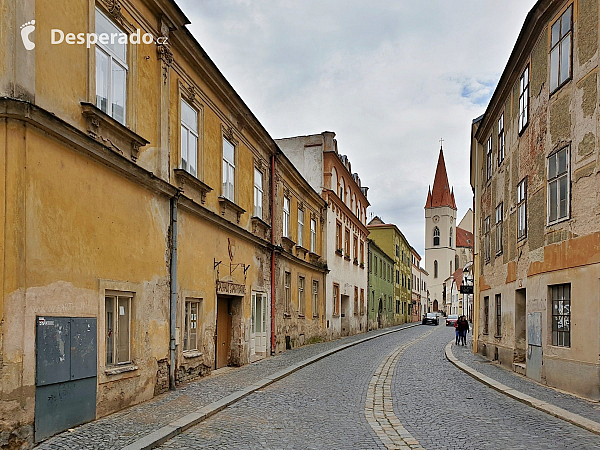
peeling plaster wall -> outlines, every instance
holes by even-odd
[[[600,366],[597,357],[600,345],[600,302],[598,286],[600,263],[598,228],[600,177],[598,173],[598,69],[599,9],[597,0],[579,0],[574,3],[573,78],[555,92],[549,93],[549,28],[570,2],[559,2],[549,7],[555,12],[538,35],[531,38],[530,57],[516,71],[516,81],[506,96],[497,100],[506,106],[512,101],[511,120],[506,113],[506,169],[494,167],[491,185],[485,183],[474,186],[480,231],[486,216],[494,217],[494,210],[500,200],[504,202],[503,254],[496,257],[493,250],[490,262],[486,264],[482,257],[478,281],[480,290],[478,331],[478,350],[492,359],[497,354],[501,364],[511,367],[519,354],[515,325],[523,317],[516,317],[515,290],[526,289],[526,313],[542,312],[543,354],[542,382],[597,400],[600,396],[598,385]],[[568,219],[554,224],[547,224],[547,156],[565,147],[570,148],[570,212]],[[549,285],[571,283],[571,347],[552,347]],[[529,124],[522,133],[518,135],[518,77],[528,62],[531,69]],[[516,196],[517,184],[527,176],[527,238],[517,242],[517,201]],[[502,297],[502,333],[495,336],[495,297],[498,293]],[[484,297],[489,297],[490,333],[484,334]],[[486,155],[482,155],[479,167],[473,168],[484,173]],[[484,236],[480,233],[477,237],[482,250]],[[485,139],[480,139],[480,149],[484,148]],[[495,239],[492,231],[491,243],[494,250]]]

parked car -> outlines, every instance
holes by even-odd
[[[438,313],[428,313],[423,317],[422,322],[423,325],[428,324],[430,323],[435,325],[439,325],[439,318],[437,314]]]
[[[446,326],[454,326],[458,320],[458,315],[448,315],[446,319]]]

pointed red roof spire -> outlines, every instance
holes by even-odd
[[[431,190],[431,186],[429,186],[427,199],[425,207],[426,209],[431,202],[432,198]]]
[[[429,192],[425,208],[430,208],[447,206],[457,210],[456,206],[453,191],[449,185],[445,164],[445,162],[442,147],[440,150],[433,187],[433,191]]]

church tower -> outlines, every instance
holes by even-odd
[[[440,149],[433,188],[429,188],[425,209],[426,226],[425,231],[425,264],[428,274],[428,288],[430,295],[430,302],[429,307],[430,311],[442,310],[444,305],[443,296],[443,287],[445,280],[455,272],[456,236],[456,219],[457,209],[453,192],[449,184],[442,147]]]

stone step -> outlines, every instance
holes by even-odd
[[[524,363],[513,363],[513,371],[519,374],[526,376],[526,364]]]

